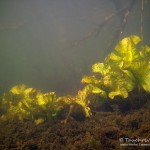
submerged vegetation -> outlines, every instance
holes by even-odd
[[[150,92],[150,56],[150,47],[146,46],[138,46],[141,40],[138,36],[132,35],[132,36],[125,38],[121,41],[119,43],[111,53],[106,58],[104,63],[97,63],[92,66],[92,71],[97,74],[96,75],[90,76],[84,76],[82,80],[83,83],[87,83],[91,88],[91,92],[95,94],[99,94],[103,97],[109,97],[110,99],[114,99],[116,95],[117,96],[123,96],[121,97],[126,98],[128,97],[128,93],[136,89],[140,92],[144,90],[147,92]]]
[[[0,108],[1,118],[0,116],[1,121],[8,121],[8,120],[12,121],[16,119],[21,120],[19,121],[28,120],[32,120],[37,124],[44,122],[44,121],[53,119],[58,116],[58,115],[63,108],[67,108],[66,107],[68,104],[69,106],[68,116],[71,112],[73,107],[78,104],[78,105],[82,106],[83,109],[86,117],[90,117],[91,113],[90,112],[90,108],[88,107],[87,94],[88,89],[84,87],[83,91],[79,91],[77,96],[75,97],[71,96],[57,97],[56,96],[55,92],[44,93],[39,90],[34,89],[32,88],[28,88],[24,85],[17,85],[13,87],[12,87],[8,93],[4,93],[1,97],[1,103]],[[66,122],[69,116],[65,119],[65,123]]]
[[[17,86],[19,85],[12,87],[12,89],[7,94],[3,94],[1,104],[1,111],[2,115],[1,116],[1,120],[5,121],[6,120],[12,120],[16,119],[20,120],[29,119],[34,120],[36,124],[42,123],[42,122],[46,120],[51,119],[56,116],[58,112],[62,109],[62,105],[61,105],[56,97],[56,94],[53,92],[46,93],[42,93],[41,91],[31,88],[26,88],[26,86],[24,85]]]
[[[100,103],[106,100],[115,99],[116,97],[122,99],[132,99],[132,104],[137,102],[133,99],[133,95],[132,93],[136,91],[140,99],[144,95],[146,95],[150,90],[150,47],[146,45],[140,44],[141,40],[138,36],[132,35],[123,39],[117,44],[115,48],[105,59],[103,63],[100,62],[93,65],[92,70],[94,74],[90,76],[84,76],[82,79],[82,83],[88,84],[82,89],[84,90],[79,90],[76,96],[71,96],[71,95],[59,97],[56,96],[55,92],[44,93],[39,90],[32,88],[28,88],[24,85],[17,85],[11,88],[11,89],[8,93],[4,93],[1,97],[0,104],[0,120],[5,122],[6,121],[21,120],[19,121],[28,120],[33,120],[37,125],[47,120],[55,119],[57,117],[61,114],[65,108],[69,108],[66,117],[65,115],[64,123],[66,123],[71,114],[77,105],[81,107],[85,117],[90,117],[92,114],[91,107],[93,97],[98,95]]]

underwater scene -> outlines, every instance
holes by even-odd
[[[47,0],[0,0],[0,71],[0,150],[150,150],[150,0]]]

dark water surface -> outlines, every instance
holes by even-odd
[[[34,0],[30,1],[26,0],[0,0],[0,11],[1,9],[0,18],[0,93],[1,93],[7,90],[11,87],[17,84],[25,84],[31,87],[39,88],[45,91],[55,91],[60,94],[73,93],[77,91],[80,86],[80,81],[83,75],[90,73],[91,67],[92,64],[98,61],[102,61],[111,50],[112,42],[116,38],[115,33],[120,26],[120,16],[116,15],[101,28],[99,27],[103,21],[112,14],[130,5],[131,0],[119,0],[116,4],[117,0]],[[140,35],[140,18],[141,6],[140,4],[141,0],[136,0],[133,7],[124,30],[124,36],[135,34]],[[144,37],[147,44],[150,44],[150,33],[147,32],[149,28],[150,24],[149,10],[150,2],[145,0],[144,3]]]

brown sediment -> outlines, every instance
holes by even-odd
[[[52,121],[48,121],[42,124],[37,125],[33,122],[28,120],[23,122],[16,121],[8,122],[4,124],[0,124],[0,149],[5,150],[11,149],[18,150],[22,149],[31,150],[61,150],[59,149],[68,150],[92,150],[109,149],[109,150],[113,149],[118,150],[116,149],[130,148],[128,147],[124,147],[120,146],[121,143],[120,138],[145,138],[150,139],[150,107],[144,107],[142,108],[128,111],[125,115],[118,112],[98,112],[94,114],[91,118],[85,119],[82,121],[78,121],[74,119],[69,119],[66,124],[62,124],[61,120],[57,119]],[[149,148],[147,147],[143,147],[143,148]]]

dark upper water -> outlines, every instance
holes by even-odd
[[[4,92],[14,85],[23,83],[31,87],[39,88],[45,91],[55,91],[60,94],[74,93],[81,86],[80,81],[84,74],[89,74],[91,70],[91,65],[98,61],[102,61],[111,50],[111,49],[115,44],[118,35],[115,34],[120,28],[123,16],[116,14],[125,7],[130,7],[131,0],[1,0],[0,3],[0,79],[0,93]],[[141,12],[141,0],[135,0],[135,2],[130,13],[127,21],[123,30],[123,37],[133,34],[140,35],[140,28],[141,24],[140,20]],[[143,23],[144,31],[143,33],[145,42],[150,45],[150,35],[149,31],[150,23],[150,0],[144,0],[144,14]],[[115,14],[109,21],[105,21],[106,17],[111,16],[114,12]]]

